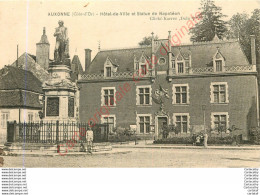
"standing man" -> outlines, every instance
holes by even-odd
[[[93,139],[93,132],[91,128],[90,127],[87,131],[87,151],[92,154]]]
[[[59,23],[59,28],[58,26],[55,30],[54,36],[56,37],[56,42],[54,54],[54,58],[56,62],[62,62],[64,59],[69,57],[69,46],[68,31],[66,27],[64,27],[64,22],[61,20],[59,20],[58,25]]]
[[[208,135],[206,131],[205,130],[204,137],[204,147],[207,148]]]

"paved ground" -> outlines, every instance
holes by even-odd
[[[208,149],[172,149],[162,148],[164,149],[156,148],[113,148],[113,151],[102,153],[95,153],[92,155],[79,155],[55,156],[27,157],[23,158],[22,156],[4,156],[4,167],[19,167],[23,166],[23,159],[26,167],[260,167],[260,150],[230,150]]]

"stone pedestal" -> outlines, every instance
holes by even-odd
[[[49,121],[55,121],[59,120],[60,122],[65,121],[76,121],[77,111],[76,106],[77,108],[77,91],[78,89],[75,83],[72,82],[70,77],[71,71],[70,66],[63,64],[51,64],[48,71],[49,71],[51,78],[43,84],[44,98],[44,120]]]

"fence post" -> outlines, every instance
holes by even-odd
[[[58,145],[59,141],[59,122],[57,119],[56,124],[56,142]]]
[[[14,142],[16,142],[17,138],[17,134],[19,135],[19,128],[17,133],[17,125],[16,120],[14,120],[14,121]]]

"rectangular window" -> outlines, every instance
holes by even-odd
[[[141,70],[142,68],[141,73],[142,75],[146,75],[147,73],[147,68],[145,64],[141,65]]]
[[[137,87],[138,100],[136,101],[138,101],[138,105],[149,105],[151,104],[150,100],[151,94],[151,88],[149,87]]]
[[[6,128],[7,127],[7,123],[9,119],[9,113],[1,113],[1,126],[2,128]]]
[[[102,105],[106,105],[113,106],[115,105],[114,99],[115,89],[111,88],[112,89],[103,89],[103,96]]]
[[[183,84],[179,85],[177,84],[178,85],[173,85],[173,104],[188,104],[188,84]]]
[[[115,122],[115,117],[114,117],[108,116],[110,117],[103,117],[103,123],[108,125],[108,128],[110,133],[114,132]]]
[[[69,97],[68,102],[68,116],[70,117],[74,117],[74,98],[73,97]]]
[[[212,113],[212,128],[216,130],[225,131],[227,129],[228,125],[228,114],[226,113]]]
[[[47,100],[46,115],[47,116],[59,116],[59,97],[48,97]]]
[[[139,132],[143,134],[146,133],[150,133],[150,116],[139,116]]]
[[[112,75],[111,71],[111,67],[106,67],[106,77],[111,77]]]
[[[216,72],[221,72],[222,70],[222,60],[218,60],[214,61],[216,62]]]
[[[226,103],[227,99],[227,89],[226,84],[214,84],[212,85],[213,87],[213,103]]]
[[[176,128],[179,132],[183,133],[187,133],[188,131],[188,114],[174,114],[174,119]]]
[[[178,73],[184,73],[184,65],[181,61],[181,63],[177,63],[178,67]]]
[[[28,113],[28,122],[33,122],[34,121],[33,118],[33,113]]]

